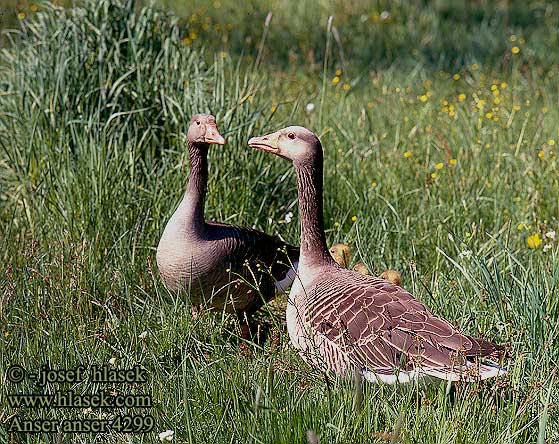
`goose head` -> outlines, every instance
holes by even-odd
[[[296,164],[307,164],[311,163],[318,157],[322,157],[322,147],[318,138],[312,131],[300,126],[290,126],[264,136],[254,137],[249,140],[248,144],[250,147],[273,153]]]
[[[331,246],[329,250],[330,254],[335,261],[341,266],[345,268],[349,267],[351,252],[349,246],[343,243],[338,243]]]
[[[402,285],[401,284],[401,276],[399,272],[391,269],[388,269],[383,272],[379,277],[382,279],[392,283],[398,286]]]
[[[224,145],[226,142],[223,136],[219,132],[217,126],[215,117],[213,115],[205,114],[197,114],[192,117],[189,126],[187,136],[189,143],[196,144],[209,144]]]
[[[361,274],[366,275],[370,275],[370,273],[368,267],[362,262],[358,262],[353,268],[353,270]]]

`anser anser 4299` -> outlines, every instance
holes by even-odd
[[[357,368],[369,381],[406,382],[426,375],[451,381],[485,379],[505,372],[502,368],[482,358],[502,353],[502,348],[489,342],[462,334],[448,322],[435,316],[408,292],[390,282],[342,268],[334,262],[327,249],[323,224],[323,151],[318,137],[306,128],[293,126],[265,136],[250,139],[249,146],[273,153],[292,162],[296,171],[301,227],[301,248],[297,276],[290,292],[286,316],[289,334],[292,342],[300,351],[301,356],[313,366],[343,375]]]
[[[285,243],[278,238],[250,228],[204,221],[204,204],[208,175],[207,156],[209,144],[225,145],[225,140],[218,131],[215,118],[206,114],[193,115],[187,134],[190,169],[188,185],[182,201],[166,226],[157,249],[157,262],[159,271],[167,288],[172,291],[189,290],[191,302],[195,304],[203,304],[230,312],[251,313],[262,305],[262,298],[253,287],[257,283],[260,291],[265,300],[272,298],[276,289],[285,290],[291,283],[295,275],[289,264],[298,261],[299,249]]]

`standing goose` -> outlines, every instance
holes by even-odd
[[[214,115],[198,114],[193,116],[187,133],[190,170],[188,185],[182,201],[166,226],[159,243],[156,256],[159,272],[167,288],[171,291],[189,290],[191,302],[231,312],[251,314],[263,304],[262,298],[253,287],[256,281],[264,300],[270,300],[275,294],[275,289],[284,290],[290,285],[295,273],[288,264],[296,264],[299,252],[298,248],[289,245],[277,238],[253,229],[214,222],[206,222],[204,216],[204,205],[208,176],[207,156],[209,144],[224,145],[225,140],[218,131]]]
[[[323,151],[319,140],[315,134],[303,127],[291,126],[268,135],[250,139],[248,146],[273,153],[292,162],[296,171],[301,227],[301,247],[297,276],[290,292],[286,315],[289,334],[292,342],[306,361],[315,367],[343,375],[357,368],[368,381],[392,383],[405,382],[427,375],[451,381],[483,379],[505,373],[503,369],[489,362],[484,362],[482,358],[502,353],[503,348],[489,342],[462,334],[448,322],[433,315],[424,305],[403,289],[387,281],[342,268],[332,259],[327,248],[323,224]]]

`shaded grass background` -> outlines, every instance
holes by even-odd
[[[157,428],[148,435],[115,435],[96,437],[101,442],[155,442],[159,431],[174,429],[177,442],[305,442],[307,429],[315,430],[324,442],[381,442],[403,413],[401,440],[410,442],[553,442],[559,439],[557,368],[558,354],[557,242],[544,234],[557,229],[558,71],[552,29],[558,12],[546,2],[520,10],[512,1],[507,14],[491,13],[483,1],[471,16],[502,33],[488,33],[495,42],[477,53],[476,45],[452,48],[422,44],[425,56],[407,61],[402,46],[413,52],[415,13],[438,21],[443,36],[484,39],[466,23],[449,34],[452,20],[443,13],[445,2],[394,4],[383,32],[358,27],[348,34],[365,5],[357,2],[342,15],[339,3],[319,3],[320,26],[310,19],[308,3],[299,3],[298,15],[274,15],[259,65],[256,56],[268,4],[255,4],[251,20],[195,3],[178,18],[150,7],[104,0],[68,10],[44,3],[31,19],[20,20],[22,29],[14,44],[3,51],[0,78],[0,258],[1,378],[10,364],[18,362],[31,372],[47,362],[56,367],[102,364],[114,356],[120,369],[140,363],[151,373],[147,386],[115,386],[116,391],[152,394]],[[245,147],[249,136],[295,122],[315,129],[325,147],[326,221],[328,242],[345,241],[352,246],[355,257],[377,273],[390,266],[404,272],[404,285],[436,313],[457,322],[466,332],[510,345],[510,373],[503,381],[461,386],[449,395],[444,387],[366,387],[362,414],[352,411],[352,382],[328,380],[303,364],[290,345],[278,314],[265,344],[240,346],[234,322],[206,312],[193,319],[185,300],[166,294],[154,267],[154,252],[162,229],[182,196],[188,173],[184,133],[192,112],[214,112],[229,145],[210,150],[211,183],[206,208],[210,218],[258,227],[297,244],[298,233],[295,180],[289,164]],[[219,29],[192,26],[200,20],[226,18],[234,24],[228,39],[211,39]],[[17,413],[50,418],[98,417],[108,412],[74,410]],[[2,425],[15,412],[5,407],[5,394],[38,391],[30,382],[15,387],[2,379]],[[326,50],[326,15],[331,14],[352,50],[332,37]],[[53,442],[55,435],[10,436],[2,426],[0,436],[4,442]],[[315,51],[311,64],[306,46],[295,59],[288,54],[301,41]],[[521,25],[509,17],[517,10],[534,14]],[[525,44],[510,41],[516,28],[526,31]],[[90,435],[67,435],[65,441],[91,442]],[[323,79],[318,73],[327,50],[331,56]],[[542,243],[532,250],[526,240],[537,233]],[[86,393],[98,388],[85,384],[76,387]],[[366,60],[383,62],[369,71]],[[296,214],[291,223],[285,222],[288,212]],[[509,51],[518,43],[520,55]],[[254,407],[259,386],[263,394]]]

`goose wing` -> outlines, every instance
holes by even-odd
[[[448,322],[435,316],[420,302],[404,289],[380,279],[364,277],[350,272],[343,272],[334,280],[321,280],[309,296],[305,319],[315,335],[328,343],[322,345],[322,354],[329,354],[325,362],[343,361],[345,365],[334,365],[333,368],[343,368],[353,364],[363,371],[381,375],[393,375],[399,372],[411,372],[420,371],[443,379],[471,379],[475,376],[483,376],[476,359],[497,353],[502,350],[494,344],[462,334]]]
[[[299,248],[291,245],[276,237],[251,228],[212,222],[209,232],[210,240],[215,241],[214,254],[221,256],[228,263],[239,272],[245,276],[246,272],[240,272],[246,263],[250,267],[250,274],[269,277],[270,282],[279,281],[286,277],[292,269],[292,265],[296,265],[299,255]]]

